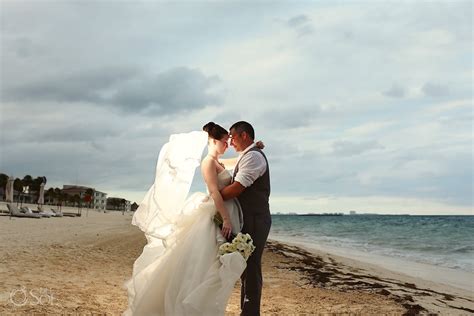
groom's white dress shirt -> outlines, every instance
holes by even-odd
[[[246,188],[252,185],[256,179],[263,175],[266,171],[267,165],[266,161],[262,154],[257,151],[253,151],[246,153],[252,148],[257,146],[253,143],[241,152],[240,152],[238,157],[237,164],[239,166],[238,171],[234,179],[236,181]]]

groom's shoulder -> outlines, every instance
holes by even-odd
[[[266,158],[263,152],[259,149],[255,147],[251,149],[250,149],[243,158],[244,159],[250,161],[258,162],[261,163],[266,164]]]
[[[266,156],[263,151],[259,148],[258,147],[254,147],[249,150],[249,153],[257,157],[266,157]]]

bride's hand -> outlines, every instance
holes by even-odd
[[[232,231],[232,227],[231,222],[229,219],[225,219],[223,220],[222,231],[221,229],[222,234],[226,239],[230,237]]]
[[[256,147],[260,149],[264,149],[265,145],[264,145],[263,141],[257,141],[256,143]]]

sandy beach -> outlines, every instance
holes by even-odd
[[[127,308],[127,295],[122,283],[131,276],[133,262],[139,256],[146,241],[144,234],[136,227],[131,225],[132,214],[116,212],[103,213],[83,210],[81,217],[46,218],[35,219],[0,216],[0,233],[2,240],[0,251],[0,313],[16,315],[39,313],[49,314],[56,313],[97,313],[119,315]],[[264,286],[262,306],[262,314],[288,315],[299,314],[313,315],[322,314],[426,314],[431,313],[457,315],[468,315],[474,313],[473,292],[392,272],[381,267],[342,257],[271,240],[264,255]],[[235,289],[230,299],[226,315],[237,315],[239,311],[239,283]],[[5,209],[5,204],[0,204],[0,209]]]

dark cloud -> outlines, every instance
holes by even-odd
[[[446,86],[439,84],[430,83],[428,82],[427,84],[426,82],[422,88],[423,93],[427,96],[432,97],[441,97],[449,95],[449,88]]]
[[[291,18],[287,21],[288,26],[292,27],[293,28],[299,27],[309,22],[310,20],[307,16],[302,14],[303,15],[298,15]]]
[[[376,141],[365,141],[358,143],[346,141],[337,141],[333,143],[333,153],[338,155],[345,156],[350,156],[359,155],[365,152],[373,150],[382,149],[385,147]]]
[[[66,126],[62,126],[58,127],[54,126],[48,126],[48,128],[40,128],[35,130],[35,133],[30,133],[25,137],[25,141],[33,141],[42,143],[66,142],[71,143],[89,141],[100,138],[101,139],[108,137],[118,137],[125,131],[119,126],[107,126],[103,124],[91,124],[86,121],[82,122],[71,122]],[[99,149],[98,144],[94,143],[94,148]]]
[[[404,88],[398,85],[394,84],[391,88],[383,92],[383,94],[389,97],[398,98],[402,98],[404,97],[406,93]]]
[[[216,96],[206,91],[220,81],[217,76],[206,76],[198,70],[184,67],[179,67],[151,76],[135,67],[109,67],[94,70],[62,75],[22,84],[18,84],[13,87],[4,87],[3,100],[16,102],[31,101],[46,101],[67,103],[84,102],[112,106],[127,112],[140,112],[152,116],[179,112],[188,109],[198,109],[210,105],[218,104],[221,100]]]
[[[298,36],[302,36],[309,35],[313,33],[314,33],[314,29],[310,22],[311,22],[309,18],[305,15],[297,15],[287,20],[287,25],[291,28],[293,28],[298,35]]]
[[[177,112],[188,109],[195,109],[202,108],[208,105],[215,105],[221,101],[218,97],[207,92],[208,89],[219,81],[218,77],[214,76],[208,77],[204,75],[198,70],[180,67],[159,74],[149,80],[146,78],[141,78],[124,86],[115,96],[110,99],[110,102],[117,105],[124,110],[129,111],[143,111],[147,114],[154,115]]]
[[[114,88],[122,82],[134,78],[139,72],[137,68],[117,67],[109,67],[100,69],[62,74],[43,78],[34,82],[16,83],[11,87],[2,85],[4,92],[2,95],[3,100],[17,102],[28,101],[75,102],[89,102],[96,103],[103,102],[105,98],[101,96],[101,92]]]

